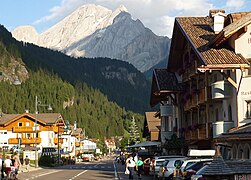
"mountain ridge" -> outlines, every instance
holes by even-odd
[[[37,36],[35,32],[29,32],[32,28],[25,30],[21,27],[16,28],[12,33],[17,40],[34,43],[40,46],[49,48],[61,51],[68,55],[76,57],[88,57],[92,58],[97,57],[107,57],[113,59],[123,60],[132,64],[143,73],[164,59],[167,59],[170,45],[170,38],[155,35],[150,29],[146,28],[140,20],[133,20],[131,16],[123,5],[121,6],[112,12],[112,11],[104,7],[91,4],[82,6],[53,26]]]

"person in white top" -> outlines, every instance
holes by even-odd
[[[128,159],[126,161],[126,168],[128,168],[129,172],[129,179],[133,179],[133,172],[136,165],[135,161],[134,161],[132,156],[130,155]]]
[[[10,175],[12,162],[10,158],[12,157],[9,155],[7,155],[6,159],[4,161],[4,169],[7,175],[7,179],[10,179]]]

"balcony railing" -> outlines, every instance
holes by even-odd
[[[189,99],[185,102],[184,109],[186,111],[187,111],[191,108],[192,102],[191,104],[191,99]]]
[[[41,138],[21,138],[21,144],[40,144],[41,142]],[[9,144],[18,144],[19,142],[18,143],[19,139],[17,138],[9,138],[8,141]]]
[[[173,106],[171,105],[161,105],[160,108],[160,116],[172,116],[173,114]]]
[[[34,130],[35,127],[31,126],[15,126],[17,127],[13,127],[12,131],[15,133],[30,133],[35,132],[35,128]],[[37,127],[37,131],[40,132],[41,131],[38,125]]]
[[[198,99],[198,104],[200,104],[205,103],[206,99],[205,94],[205,88],[199,90]]]
[[[223,133],[228,132],[228,130],[234,127],[234,122],[232,121],[218,121],[214,123],[213,124],[213,136],[214,138],[218,136]]]
[[[197,68],[196,68],[194,63],[192,64],[187,68],[186,68],[184,73],[183,76],[183,81],[189,81],[191,76],[194,76],[196,74]]]
[[[207,137],[207,132],[206,128],[207,130],[206,124],[201,124],[200,126],[199,124],[198,133],[198,139],[206,139]]]
[[[211,86],[212,90],[212,99],[227,98],[231,97],[232,93],[232,88],[231,84],[227,81],[218,81],[214,83],[213,82]]]

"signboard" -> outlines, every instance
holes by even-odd
[[[23,157],[29,156],[27,157],[31,160],[35,160],[35,151],[24,151],[23,153]]]

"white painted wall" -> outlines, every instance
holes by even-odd
[[[238,115],[239,125],[243,125],[247,123],[248,123],[248,121],[244,121],[245,119],[245,114],[247,110],[246,105],[246,100],[251,100],[251,76],[247,76],[243,78],[241,83],[239,92],[237,97],[238,103]]]
[[[40,131],[41,144],[39,144],[39,146],[46,147],[55,147],[56,145],[55,146],[54,141],[55,133],[52,131],[42,131],[41,133]]]
[[[251,24],[247,26],[247,32],[243,34],[237,39],[235,41],[235,52],[240,54],[246,58],[251,58]]]

